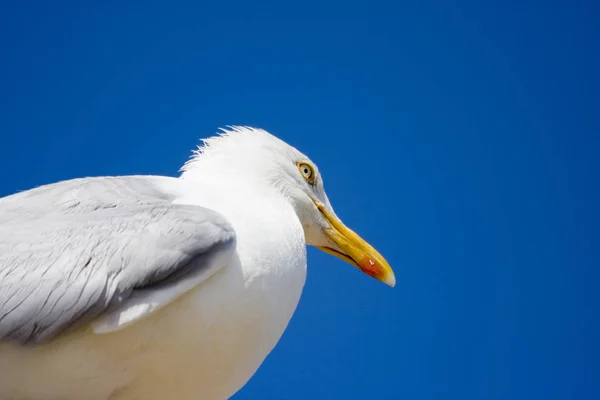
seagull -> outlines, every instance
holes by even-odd
[[[146,176],[95,177],[69,180],[42,186],[0,199],[0,399],[29,400],[226,400],[245,385],[280,339],[297,306],[306,280],[306,245],[312,245],[351,264],[368,275],[393,287],[396,279],[387,261],[370,245],[342,223],[336,215],[324,190],[323,179],[316,165],[305,155],[265,130],[236,126],[221,130],[220,134],[204,140],[181,170],[180,177]]]

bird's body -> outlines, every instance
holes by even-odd
[[[306,244],[314,226],[301,217],[305,203],[297,203],[284,184],[273,184],[272,169],[264,169],[260,179],[221,159],[225,151],[214,152],[179,178],[155,177],[89,178],[58,183],[0,199],[0,299],[0,400],[118,400],[187,399],[220,400],[229,398],[247,382],[279,340],[297,306],[306,277]],[[267,143],[259,149],[279,146],[281,142],[262,131],[239,130],[240,137]],[[293,148],[281,147],[287,157],[305,157]],[[220,138],[225,149],[230,143]],[[237,153],[243,164],[243,153]]]
[[[190,204],[218,210],[230,222],[236,233],[237,249],[226,269],[209,279],[210,285],[202,284],[163,309],[126,329],[107,335],[96,335],[91,328],[78,330],[44,346],[24,347],[11,343],[0,345],[0,391],[6,398],[25,399],[150,399],[224,399],[239,389],[251,377],[281,336],[298,303],[306,275],[306,253],[302,227],[290,206],[277,197],[244,192],[254,190],[251,185],[239,189],[240,196],[226,196],[218,183],[203,185],[206,194],[194,190],[195,186],[175,178],[157,177],[142,177],[165,193],[176,194],[170,201],[176,204]],[[95,183],[109,187],[104,183],[112,178],[101,178]],[[23,201],[17,195],[9,200],[22,205]],[[243,213],[249,207],[255,209],[254,214]],[[260,201],[261,207],[253,207],[252,200]],[[77,190],[81,191],[87,185],[84,180]],[[268,265],[261,264],[268,259]]]

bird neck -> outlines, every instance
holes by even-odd
[[[218,210],[224,214],[228,212],[236,215],[230,215],[231,218],[235,218],[238,212],[255,215],[266,214],[273,215],[273,212],[293,213],[295,218],[297,219],[294,209],[285,195],[275,187],[259,179],[247,179],[247,177],[234,174],[230,174],[225,171],[220,171],[215,173],[193,174],[184,174],[180,178],[184,188],[182,195],[177,202],[180,203],[197,205]]]

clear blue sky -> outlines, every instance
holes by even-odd
[[[270,130],[308,154],[321,167],[329,195],[339,215],[381,251],[396,269],[398,284],[394,290],[364,276],[335,258],[310,249],[308,282],[297,313],[277,348],[235,400],[264,399],[600,399],[599,245],[600,55],[599,3],[562,1],[479,2],[452,1],[378,2],[214,2],[166,3],[111,1],[84,6],[78,3],[3,0],[0,6],[0,196],[63,179],[93,175],[156,174],[175,175],[199,140],[227,124],[249,124]]]

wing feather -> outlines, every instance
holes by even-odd
[[[104,315],[95,326],[96,332],[107,332],[120,329],[161,307],[197,285],[226,264],[234,249],[235,233],[225,218],[211,210],[196,206],[172,204],[176,191],[175,178],[141,177],[119,177],[115,178],[93,178],[63,182],[0,199],[0,340],[11,340],[31,344],[41,343]]]

